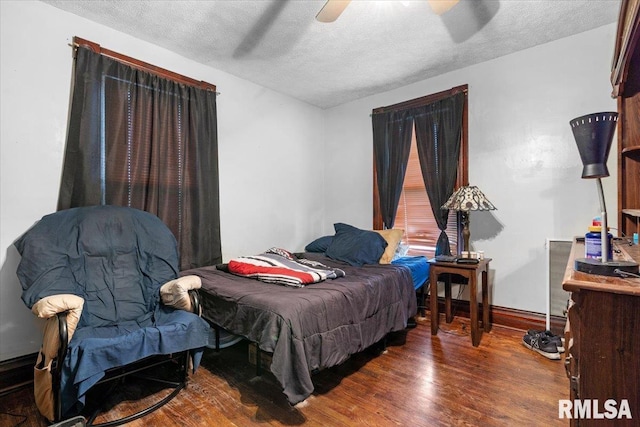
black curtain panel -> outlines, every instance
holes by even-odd
[[[181,269],[187,269],[221,262],[218,173],[216,92],[173,81],[128,65],[80,46],[76,53],[72,100],[58,206],[58,210],[87,205],[116,205],[133,207],[156,214],[172,231],[178,242]]]
[[[448,238],[444,230],[447,228],[448,210],[441,208],[453,192],[457,176],[461,137],[464,100],[465,94],[461,92],[446,98],[435,102],[428,105],[412,109],[415,122],[417,146],[421,169],[434,217],[441,232],[439,236],[436,248],[436,255],[443,254],[450,254],[450,246]]]
[[[379,113],[374,113],[372,117],[374,150],[374,160],[376,164],[377,180],[380,207],[384,228],[389,229],[393,228],[394,222],[401,193],[410,151],[413,128],[413,118],[408,110]]]

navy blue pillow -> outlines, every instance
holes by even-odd
[[[333,237],[332,242],[324,253],[329,257],[333,259],[346,262],[353,266],[361,266],[365,264],[377,264],[383,253],[387,245],[386,240],[378,233],[372,231],[362,230],[347,224],[337,223],[333,225],[336,233]]]
[[[306,246],[305,249],[306,252],[315,252],[324,253],[332,242],[334,236],[323,236],[313,241]]]

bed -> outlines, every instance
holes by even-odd
[[[231,333],[241,336],[258,345],[259,349],[272,353],[271,371],[280,383],[289,402],[295,404],[305,400],[314,390],[311,375],[315,372],[340,364],[352,355],[382,340],[388,333],[405,329],[408,320],[417,313],[416,285],[411,273],[418,270],[423,278],[425,262],[413,260],[409,264],[373,264],[357,266],[330,258],[323,253],[306,252],[297,256],[343,271],[345,276],[301,287],[285,286],[238,276],[212,266],[183,271],[183,275],[198,275],[202,280],[201,296],[204,318]]]

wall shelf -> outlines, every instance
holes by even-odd
[[[636,145],[638,146],[633,146],[627,147],[622,149],[621,154],[623,156],[624,156],[636,159],[640,159],[640,145]]]
[[[640,217],[640,209],[624,209],[623,208],[622,213],[628,215],[635,217]]]
[[[640,114],[640,0],[621,0],[620,11],[612,68],[611,81],[613,88],[613,96],[617,98],[618,114],[617,134],[618,138],[618,225],[619,233],[623,236],[630,236],[634,233],[640,233],[640,159],[640,122],[638,118]]]

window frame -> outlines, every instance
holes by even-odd
[[[373,113],[382,113],[392,111],[397,111],[424,106],[440,100],[447,98],[460,92],[464,93],[464,101],[462,117],[461,142],[460,147],[460,156],[458,162],[458,166],[455,189],[469,184],[468,179],[468,85],[464,84],[447,90],[384,107],[374,109]],[[377,171],[375,159],[372,159],[373,167],[373,228],[377,230],[383,229],[383,223],[380,206],[377,182]],[[462,241],[460,221],[460,215],[458,212],[457,219],[457,228],[458,242]]]

